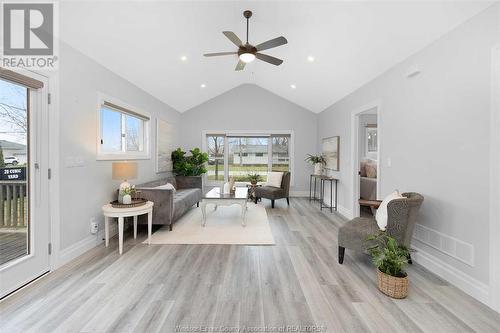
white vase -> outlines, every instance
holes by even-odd
[[[131,195],[127,194],[123,196],[123,204],[131,204],[132,202],[132,200]]]
[[[321,175],[322,173],[322,165],[321,163],[318,163],[314,164],[314,174],[317,175]]]

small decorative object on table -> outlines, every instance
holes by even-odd
[[[127,187],[123,188],[123,194],[122,203],[128,205],[132,203],[132,195],[136,194],[135,193],[135,185],[134,185]]]
[[[409,281],[408,274],[403,270],[408,263],[409,252],[406,247],[398,245],[396,240],[388,235],[384,232],[380,232],[379,234],[370,236],[367,240],[373,242],[367,249],[372,257],[372,261],[377,268],[378,283],[378,287],[381,292],[393,298],[400,299],[407,297],[408,293]]]
[[[225,183],[223,187],[223,194],[231,194],[235,193],[235,185],[234,187],[235,181],[234,177],[230,177],[229,182]]]
[[[260,174],[256,173],[251,173],[247,176],[250,181],[250,182],[252,185],[256,185],[262,178]]]
[[[308,154],[305,160],[306,161],[314,165],[314,174],[317,175],[321,175],[322,173],[323,166],[327,163],[326,162],[325,158],[321,155],[314,155]]]

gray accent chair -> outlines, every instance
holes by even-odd
[[[271,201],[272,208],[274,208],[275,200],[280,199],[286,198],[288,206],[289,204],[289,192],[291,172],[283,172],[282,182],[280,188],[269,186],[256,187],[255,192],[255,203],[257,203],[260,198],[270,199]]]
[[[183,215],[196,203],[198,207],[202,197],[202,177],[193,177],[177,176],[158,180],[142,184],[136,186],[136,189],[141,191],[141,197],[154,202],[153,213],[153,224],[162,225],[168,225],[171,231],[173,227],[173,223]],[[157,189],[156,187],[167,184],[165,183],[170,183],[176,188],[175,192],[169,189]]]
[[[388,214],[388,223],[386,229],[387,234],[395,238],[398,244],[406,246],[409,250],[412,237],[417,220],[417,213],[424,199],[422,195],[412,192],[401,194],[406,198],[391,200],[387,206]],[[368,236],[377,234],[380,230],[374,217],[367,218],[365,217],[358,217],[339,227],[338,238],[338,262],[342,265],[346,248],[360,252],[365,252],[368,244],[366,240]],[[409,263],[411,263],[411,257],[409,257]]]

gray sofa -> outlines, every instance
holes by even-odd
[[[136,189],[141,191],[141,197],[154,202],[153,213],[153,224],[162,225],[168,225],[172,231],[173,223],[189,210],[194,204],[198,205],[202,198],[202,177],[193,177],[177,176],[175,177],[170,177],[142,184],[136,185]],[[176,188],[175,192],[169,189],[159,189],[155,187],[167,184],[170,183]]]

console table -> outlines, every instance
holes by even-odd
[[[320,209],[321,211],[323,208],[330,209],[331,213],[333,210],[337,211],[337,195],[338,179],[332,177],[321,175],[310,175],[309,200],[320,202]],[[330,205],[324,205],[324,197],[325,183],[330,181]],[[320,189],[319,198],[316,198],[317,180],[319,180]],[[335,192],[335,195],[332,193]],[[333,189],[335,186],[335,190]]]

